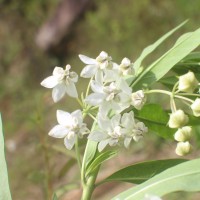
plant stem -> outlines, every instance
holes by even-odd
[[[76,156],[78,164],[80,171],[81,174],[81,161],[79,148],[78,137],[78,135],[76,139],[75,148]]]
[[[99,171],[100,165],[89,177],[85,185],[83,185],[83,191],[81,200],[90,200],[92,196],[92,194],[95,188],[95,182]]]

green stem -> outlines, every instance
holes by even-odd
[[[81,173],[81,163],[80,152],[79,147],[78,136],[76,137],[75,148],[76,156],[78,164],[78,165]]]
[[[200,95],[199,94],[187,93],[179,93],[179,95],[184,96],[192,96],[199,97],[200,99]]]
[[[90,200],[92,196],[92,194],[95,188],[95,182],[99,171],[100,165],[89,177],[86,184],[84,185],[83,186],[83,191],[81,200]]]

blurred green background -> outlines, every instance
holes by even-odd
[[[51,191],[72,180],[77,180],[78,175],[69,176],[67,173],[74,164],[72,155],[65,156],[69,152],[60,153],[63,149],[53,145],[57,144],[63,148],[63,141],[52,139],[47,134],[50,129],[56,122],[55,112],[57,108],[65,110],[72,111],[76,105],[70,98],[66,98],[57,104],[53,104],[51,97],[51,90],[45,89],[40,86],[40,82],[52,73],[54,66],[64,66],[69,63],[75,71],[80,72],[83,66],[78,57],[78,54],[83,54],[91,57],[95,57],[103,50],[109,53],[112,57],[114,61],[119,62],[125,57],[130,58],[134,63],[134,59],[138,57],[142,49],[153,42],[166,32],[187,19],[190,19],[188,23],[168,40],[154,53],[154,57],[148,58],[147,62],[152,60],[168,49],[175,41],[178,36],[185,32],[191,31],[199,27],[200,17],[199,9],[200,7],[200,0],[194,0],[190,1],[186,0],[142,0],[138,1],[130,0],[92,0],[85,11],[70,28],[70,33],[65,35],[58,44],[45,51],[40,48],[35,42],[38,32],[43,24],[54,16],[55,12],[61,1],[51,0],[0,0],[0,109],[3,119],[10,183],[12,194],[14,200],[23,200],[48,199],[51,195]],[[82,90],[82,84],[79,84],[79,89]],[[142,153],[147,154],[148,148]],[[135,150],[142,148],[142,144]],[[68,165],[65,164],[68,159]],[[59,171],[59,175],[55,172]]]

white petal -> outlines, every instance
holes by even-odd
[[[131,95],[132,90],[124,79],[121,79],[119,85],[120,89],[124,92]]]
[[[81,125],[83,121],[82,113],[81,110],[77,110],[73,112],[72,111],[71,116],[75,117],[78,121],[79,125]]]
[[[70,138],[69,140],[66,136],[64,139],[64,143],[66,148],[70,150],[72,149],[75,143],[76,135],[73,136],[75,137],[70,137]]]
[[[48,77],[41,82],[41,84],[42,86],[47,88],[51,88],[55,87],[58,83],[58,79],[55,78],[57,77],[51,76]]]
[[[70,80],[68,85],[65,85],[65,89],[67,94],[72,97],[74,98],[78,98],[78,95],[75,84],[71,81]]]
[[[88,139],[96,142],[99,142],[106,139],[108,136],[108,135],[100,131],[94,131],[90,133],[88,137]]]
[[[92,82],[91,80],[91,88],[93,92],[98,93],[103,93],[103,85],[102,84],[98,82],[93,80]]]
[[[98,116],[98,124],[100,128],[100,129],[108,131],[111,131],[112,129],[110,119],[106,118],[108,117],[104,118],[104,116]]]
[[[105,82],[110,82],[118,80],[120,77],[117,72],[116,70],[104,70],[105,74],[104,79]]]
[[[69,130],[65,127],[60,125],[57,125],[53,127],[48,134],[50,134],[48,135],[56,138],[63,138],[67,135],[68,131]]]
[[[59,67],[55,67],[53,71],[53,77],[54,75],[57,79],[62,80],[64,78],[65,74],[65,70],[63,68]]]
[[[103,78],[104,79],[103,75],[103,71],[99,69],[97,69],[97,71],[95,75],[95,81],[101,83],[99,84],[103,85],[103,80],[104,82]]]
[[[76,82],[78,81],[78,74],[75,72],[70,72],[70,77],[71,81]]]
[[[124,145],[127,149],[128,148],[132,139],[133,138],[127,137],[126,137],[124,141]]]
[[[85,102],[90,105],[95,106],[101,104],[104,98],[104,95],[100,93],[94,93],[90,94],[90,95],[86,97]]]
[[[98,151],[100,152],[106,147],[109,142],[108,138],[107,140],[102,140],[104,141],[99,142],[98,147]]]
[[[110,138],[109,143],[110,146],[114,146],[118,143],[118,139]]]
[[[56,102],[57,102],[63,98],[66,92],[65,88],[65,84],[63,83],[56,85],[56,87],[54,87],[52,93],[52,97],[55,103]]]
[[[116,114],[118,115],[113,116],[111,120],[112,127],[114,128],[119,125],[120,120],[121,116],[120,114]]]
[[[85,66],[81,72],[81,75],[80,76],[84,78],[92,78],[90,77],[94,76],[97,71],[97,66],[95,65],[89,65]]]
[[[99,112],[101,116],[106,117],[108,113],[111,109],[111,103],[110,102],[102,101],[104,102],[100,105],[99,110]]]
[[[68,126],[71,120],[71,116],[70,113],[60,110],[57,110],[57,120],[60,125],[64,126]]]
[[[134,127],[135,122],[134,117],[134,116],[133,112],[128,112],[130,113],[124,113],[121,119],[121,123],[124,128],[131,127],[129,128]]]
[[[80,53],[79,57],[82,62],[86,64],[92,64],[92,65],[96,64],[96,60],[92,58],[88,57],[84,55],[81,55]]]

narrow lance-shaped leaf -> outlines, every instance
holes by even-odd
[[[107,160],[108,160],[115,156],[117,153],[118,152],[114,151],[109,150],[111,151],[106,151],[99,154],[93,161],[88,168],[86,172],[86,176],[93,172],[97,167]]]
[[[123,192],[112,199],[113,200],[142,200],[146,194],[153,194],[161,197],[167,194],[178,191],[195,192],[200,191],[200,159],[196,159],[194,160],[188,161],[177,165],[166,170],[157,175],[145,182],[124,192]]]
[[[160,160],[148,161],[140,163],[137,163],[124,168],[114,173],[105,179],[102,183],[106,182],[115,181],[119,181],[128,182],[136,184],[139,184],[144,182],[156,175],[169,168],[176,165],[186,161],[188,160],[182,159],[169,159],[167,160]]]
[[[4,142],[2,126],[1,115],[0,116],[0,199],[3,200],[10,200],[12,199],[11,196],[9,185],[8,178],[7,167],[5,157],[4,146]]]
[[[142,109],[141,111],[135,111],[135,117],[141,121],[145,123],[149,130],[154,132],[160,136],[164,138],[173,138],[173,134],[175,133],[175,130],[168,127],[167,125],[169,118],[169,116],[167,112],[163,110],[161,106],[157,104],[146,104]],[[153,115],[151,114],[154,113]]]
[[[146,85],[150,85],[154,83],[161,78],[176,64],[180,61],[192,51],[199,46],[200,42],[200,29],[197,29],[197,30],[191,33],[184,34],[184,35],[180,37],[172,48],[157,60],[152,64],[140,75],[137,78],[132,84],[132,87],[136,90],[140,89],[144,86]]]
[[[164,35],[154,43],[150,45],[144,49],[139,57],[134,63],[134,69],[137,71],[141,65],[141,64],[145,57],[149,55],[151,53],[163,42],[177,30],[185,24],[188,20],[185,21],[178,26],[173,29]]]

